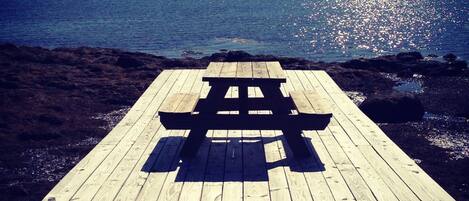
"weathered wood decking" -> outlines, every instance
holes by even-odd
[[[82,160],[54,187],[44,200],[119,200],[278,200],[446,200],[454,200],[369,119],[361,112],[324,71],[286,71],[287,83],[281,87],[285,96],[288,91],[314,89],[321,95],[324,104],[328,104],[333,114],[333,118],[327,129],[322,131],[304,131],[304,136],[311,144],[311,150],[316,153],[314,157],[301,160],[293,159],[290,148],[284,145],[284,138],[279,131],[239,130],[218,130],[209,132],[196,157],[191,161],[180,162],[177,156],[188,130],[166,130],[161,124],[156,114],[159,107],[168,95],[179,92],[200,92],[204,98],[210,87],[201,81],[204,70],[164,70],[150,86],[118,125]],[[249,90],[249,96],[262,96],[260,90],[253,88]],[[237,97],[236,88],[232,88],[227,96]],[[265,113],[270,111],[256,111],[260,113]]]

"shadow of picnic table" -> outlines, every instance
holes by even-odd
[[[199,151],[193,158],[183,159],[179,157],[180,150],[185,140],[184,136],[174,136],[164,137],[160,139],[145,163],[142,169],[143,172],[154,173],[166,173],[177,171],[177,175],[175,181],[180,182],[186,181],[193,182],[198,182],[202,181],[211,182],[236,181],[268,181],[268,171],[277,168],[287,168],[291,171],[296,172],[315,172],[324,171],[325,169],[312,145],[310,138],[305,138],[310,152],[311,156],[304,158],[298,158],[294,156],[283,135],[277,135],[273,137],[209,137],[205,138]],[[267,160],[264,145],[272,143],[268,154],[276,156]]]

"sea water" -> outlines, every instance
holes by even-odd
[[[85,46],[119,48],[131,51],[139,51],[171,57],[191,56],[199,57],[223,50],[243,50],[253,54],[271,54],[282,56],[304,57],[312,60],[339,61],[360,57],[369,57],[406,51],[419,51],[425,54],[436,54],[441,55],[452,52],[464,59],[469,59],[469,0],[372,0],[368,1],[350,0],[178,0],[144,0],[134,1],[112,0],[2,0],[0,8],[0,42],[9,42],[22,45],[40,46],[52,48]]]

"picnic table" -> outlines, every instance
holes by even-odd
[[[159,114],[162,124],[168,129],[187,129],[191,130],[181,151],[181,157],[191,157],[196,153],[208,130],[213,129],[219,129],[228,130],[232,129],[241,130],[281,130],[294,155],[301,157],[309,155],[308,147],[301,134],[302,130],[315,130],[324,129],[333,115],[317,102],[319,95],[313,91],[290,91],[290,97],[284,97],[281,90],[281,84],[288,81],[279,62],[211,62],[206,70],[202,80],[207,82],[211,88],[205,100],[201,99],[197,93],[177,93],[167,99],[159,109]],[[248,98],[248,87],[260,87],[264,98]],[[224,98],[230,87],[238,87],[238,97],[236,100]],[[273,114],[249,114],[249,109],[269,109]],[[218,111],[234,109],[240,114],[217,114]]]

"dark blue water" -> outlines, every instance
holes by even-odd
[[[357,57],[368,57],[411,50],[442,55],[451,52],[465,59],[469,59],[469,0],[395,0],[348,1],[304,0],[249,0],[174,0],[170,1],[154,0],[127,1],[109,0],[2,0],[0,8],[0,42],[10,42],[18,44],[51,47],[62,47],[90,46],[120,48],[133,51],[140,51],[173,57],[179,57],[185,52],[201,52],[199,56],[213,53],[223,49],[245,50],[251,53],[303,57],[315,60],[344,60]]]

